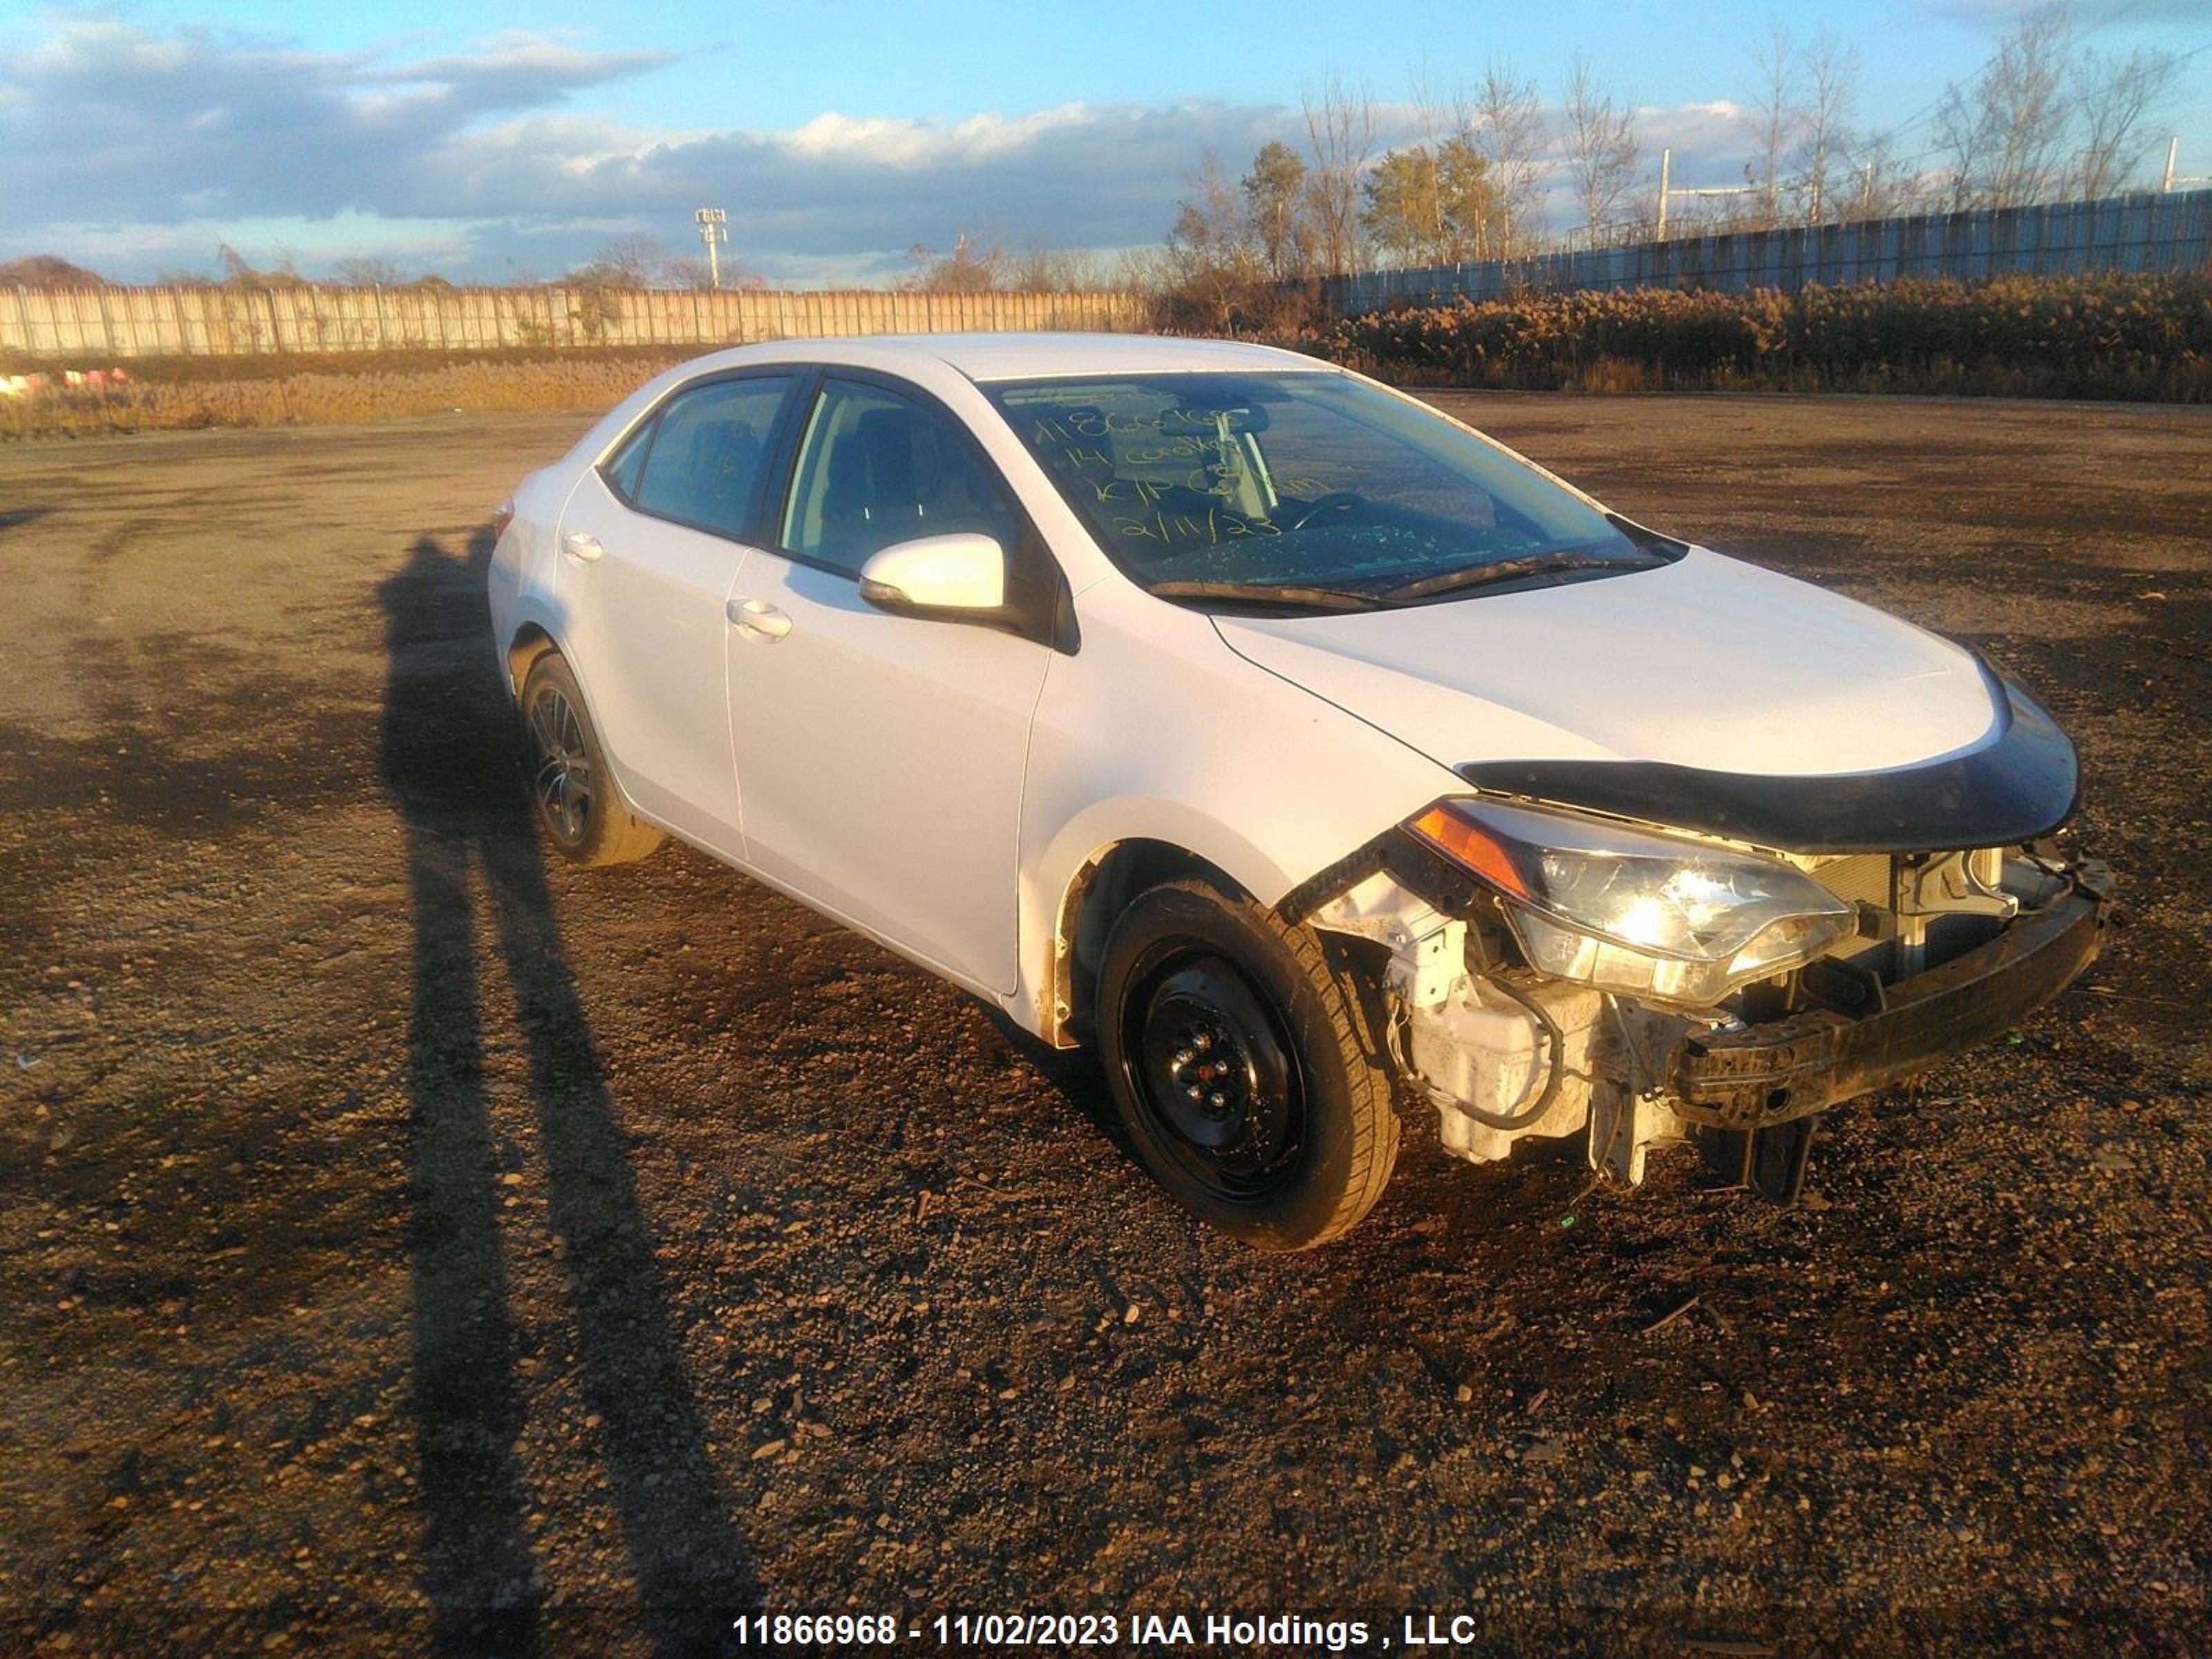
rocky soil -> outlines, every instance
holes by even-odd
[[[1467,1168],[1416,1132],[1378,1212],[1339,1248],[1267,1259],[1194,1229],[1131,1164],[1091,1073],[1016,1040],[977,1004],[687,850],[604,873],[551,864],[533,836],[486,646],[483,526],[516,477],[565,448],[582,416],[452,416],[366,428],[169,434],[0,449],[0,559],[9,589],[0,718],[0,1650],[47,1653],[708,1651],[738,1609],[875,1613],[1367,1611],[1474,1614],[1477,1651],[2202,1653],[2212,1650],[2212,1120],[2206,1112],[2212,773],[2212,411],[1866,399],[1442,397],[1439,400],[1640,520],[1875,602],[1979,646],[2047,699],[2082,751],[2081,840],[2119,870],[2133,918],[2085,981],[2016,1034],[1825,1124],[1807,1203],[1783,1212],[1715,1188],[1684,1155],[1635,1194],[1593,1189],[1571,1155]]]

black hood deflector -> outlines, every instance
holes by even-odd
[[[1809,776],[1746,775],[1641,761],[1545,761],[1468,763],[1455,769],[1477,789],[1690,830],[1784,851],[1805,854],[1940,851],[2016,845],[2050,833],[2070,817],[2077,796],[2078,767],[2072,744],[2038,702],[1983,666],[2000,718],[1996,731],[1976,749],[1928,763],[1879,771]]]

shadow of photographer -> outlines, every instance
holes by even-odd
[[[696,1651],[758,1598],[751,1559],[712,1465],[604,1068],[562,945],[526,774],[517,763],[513,717],[492,657],[484,577],[492,538],[479,532],[459,558],[428,537],[416,541],[405,566],[380,586],[390,660],[380,772],[404,827],[415,939],[408,1070],[411,1107],[409,1243],[413,1267],[414,1400],[424,1519],[422,1582],[434,1609],[437,1653],[533,1652],[544,1644],[548,1592],[524,1519],[534,1507],[516,1449],[526,1417],[500,1213],[502,1199],[484,1068],[484,1000],[494,969],[504,975],[525,1042],[550,1223],[562,1250],[580,1385],[629,1553],[637,1603],[657,1652]]]

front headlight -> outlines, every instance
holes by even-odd
[[[1852,909],[1803,873],[1779,861],[1558,811],[1455,798],[1437,804],[1406,826],[1502,894],[1506,915],[1532,966],[1545,973],[1608,989],[1691,1006],[1711,1006],[1742,983],[1802,964],[1852,932]]]

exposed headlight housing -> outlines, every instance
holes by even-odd
[[[1701,1007],[1711,1006],[1741,984],[1802,965],[1853,932],[1852,909],[1802,872],[1778,860],[1559,811],[1456,797],[1437,804],[1406,826],[1501,894],[1504,911],[1532,966],[1547,974],[1651,1000]]]

